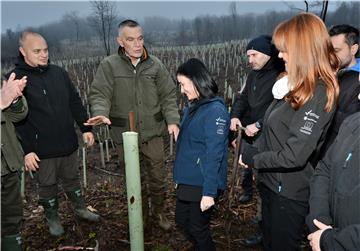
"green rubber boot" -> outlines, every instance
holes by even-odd
[[[1,238],[1,250],[4,251],[22,251],[22,239],[20,233],[17,233],[19,234],[5,236]]]
[[[85,205],[85,201],[83,195],[82,197],[81,191],[82,190],[78,189],[74,191],[66,192],[66,193],[72,204],[74,209],[75,215],[83,219],[93,222],[97,222],[100,220],[100,216],[88,210]]]
[[[42,205],[44,209],[45,217],[46,218],[49,229],[50,234],[54,236],[59,236],[65,233],[62,225],[61,224],[58,213],[58,199],[56,198],[51,198],[49,199],[40,199],[39,201],[40,205]]]

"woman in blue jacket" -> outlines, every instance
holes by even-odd
[[[218,91],[218,87],[203,63],[197,59],[193,58],[181,65],[176,72],[178,82],[181,88],[181,93],[187,96],[189,103],[185,109],[180,128],[180,132],[177,141],[176,157],[174,167],[174,180],[177,185],[176,220],[177,225],[185,234],[188,239],[194,242],[197,250],[215,250],[215,246],[212,240],[209,225],[212,210],[215,203],[215,199],[226,188],[227,166],[227,153],[229,122],[229,115],[222,99],[216,96]]]

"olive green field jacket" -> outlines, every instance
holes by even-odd
[[[26,100],[23,96],[20,100],[1,111],[1,177],[11,172],[15,172],[22,169],[24,165],[24,160],[23,151],[19,142],[19,140],[15,132],[14,123],[20,121],[26,117],[28,110]]]
[[[91,108],[92,116],[102,115],[108,117],[111,122],[111,128],[110,133],[115,143],[122,144],[122,132],[129,131],[129,127],[128,112],[133,111],[135,115],[135,120],[136,130],[139,134],[139,142],[146,142],[155,137],[163,135],[167,124],[179,124],[180,119],[178,110],[175,84],[168,71],[158,58],[148,54],[144,47],[144,54],[135,68],[130,59],[124,53],[121,47],[118,53],[109,56],[102,60],[98,68],[90,89],[89,98],[88,98]]]

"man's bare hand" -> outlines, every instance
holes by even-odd
[[[241,127],[242,127],[242,125],[239,119],[237,118],[232,118],[230,122],[230,130],[235,131],[236,131],[238,126]]]
[[[86,142],[87,146],[91,146],[93,145],[95,140],[94,137],[93,133],[91,132],[87,132],[83,133],[83,140],[85,144]]]
[[[250,137],[254,137],[259,131],[259,130],[256,126],[254,122],[253,124],[247,125],[245,131],[246,135]]]
[[[168,127],[168,133],[170,134],[174,134],[174,138],[176,142],[178,137],[179,132],[179,128],[178,125],[174,124],[169,124]]]
[[[84,123],[84,125],[89,126],[94,126],[104,124],[111,125],[111,121],[106,117],[102,115],[98,115],[100,116],[96,116],[88,119],[86,123]]]
[[[38,162],[40,162],[40,160],[36,153],[32,152],[27,154],[26,154],[24,158],[25,164],[25,170],[28,171],[38,171],[36,170],[40,168],[39,167]]]
[[[247,166],[244,162],[243,164],[242,158],[242,154],[240,154],[238,163],[239,163],[240,166],[244,168],[248,168],[248,164]]]
[[[0,102],[0,106],[1,110],[6,108],[11,105],[12,102],[23,95],[22,92],[26,85],[27,79],[26,75],[21,79],[15,79],[16,76],[15,73],[11,73],[8,80],[4,80],[3,83],[1,90]]]

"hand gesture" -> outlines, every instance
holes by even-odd
[[[84,125],[89,126],[94,126],[104,124],[111,125],[111,121],[106,117],[102,115],[98,115],[100,116],[96,116],[88,119],[87,122],[84,123]]]
[[[0,103],[1,109],[5,109],[6,108],[15,100],[23,95],[22,92],[26,85],[27,79],[26,75],[21,79],[15,80],[16,75],[15,73],[11,73],[8,80],[4,80],[3,83],[1,90],[1,94]]]

